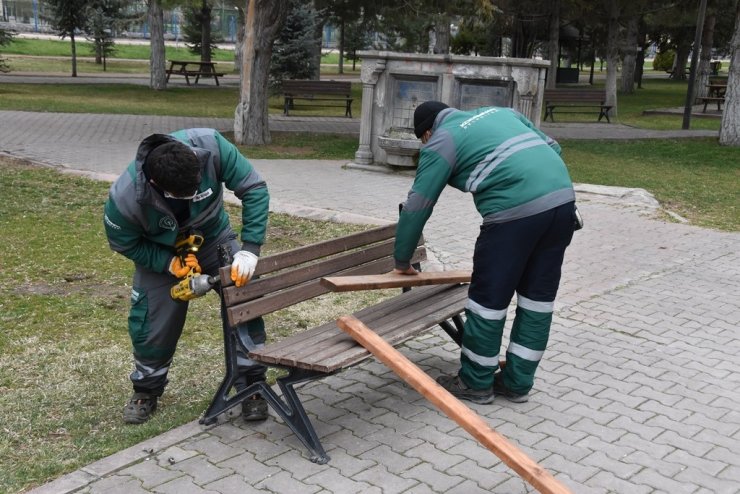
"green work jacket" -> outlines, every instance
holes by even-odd
[[[575,193],[565,164],[561,158],[559,144],[543,133],[521,114],[510,108],[486,107],[468,111],[447,108],[440,112],[434,122],[432,137],[421,149],[415,179],[399,218],[394,253],[397,269],[407,268],[423,229],[443,189],[448,184],[459,190],[472,193],[476,208],[483,218],[483,224],[505,222],[537,214],[575,200]]]
[[[242,227],[240,236],[245,249],[258,255],[265,238],[268,217],[269,195],[265,182],[239,150],[214,129],[186,129],[167,135],[155,134],[142,141],[135,158],[111,187],[104,209],[104,226],[111,249],[152,271],[166,272],[174,253],[174,246],[179,233],[196,229],[203,233],[205,243],[215,239],[231,225],[223,201],[224,185],[242,201]],[[143,169],[147,155],[157,146],[169,140],[179,140],[193,149],[201,164],[201,182],[193,199],[189,201],[189,217],[180,225],[166,201],[148,180]]]

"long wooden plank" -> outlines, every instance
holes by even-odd
[[[494,430],[477,414],[446,390],[394,348],[357,319],[351,316],[343,316],[337,322],[340,328],[346,332],[395,372],[405,381],[462,427],[509,466],[526,481],[541,493],[548,494],[568,494],[572,492],[548,472],[519,449],[505,437]]]
[[[335,292],[392,288],[414,287],[437,284],[447,284],[470,283],[472,271],[443,271],[441,272],[422,272],[412,275],[398,274],[393,272],[377,275],[343,276],[337,276],[325,277],[321,279],[321,284]]]

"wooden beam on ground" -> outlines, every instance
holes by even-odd
[[[471,271],[444,271],[440,272],[420,272],[414,275],[399,274],[392,272],[379,275],[335,276],[321,278],[321,284],[325,287],[336,292],[393,288],[402,288],[438,284],[446,284],[469,283],[471,279]]]
[[[489,427],[483,419],[437,383],[392,346],[353,316],[342,316],[337,320],[338,326],[352,337],[400,376],[404,380],[495,454],[533,487],[543,494],[569,494],[571,491],[504,437]]]

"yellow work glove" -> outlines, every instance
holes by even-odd
[[[258,259],[256,255],[248,251],[242,250],[235,253],[231,268],[231,279],[238,288],[247,284],[253,275],[255,271]]]
[[[190,273],[191,269],[198,273],[201,273],[201,267],[200,267],[196,256],[192,252],[186,256],[184,261],[178,256],[173,257],[170,263],[168,271],[174,276],[178,278],[182,278],[186,276]]]

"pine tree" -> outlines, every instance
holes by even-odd
[[[52,15],[50,21],[53,28],[57,30],[60,37],[64,38],[68,36],[70,39],[72,62],[72,77],[77,77],[77,62],[75,36],[77,31],[83,30],[86,25],[87,19],[86,15],[87,9],[91,4],[91,0],[46,0]]]
[[[217,47],[217,43],[224,41],[219,37],[214,35],[211,28],[212,16],[212,6],[207,0],[203,0],[198,6],[191,6],[184,9],[184,17],[183,34],[187,42],[187,45],[191,53],[200,55],[202,61],[211,61],[213,55]]]
[[[14,33],[0,28],[0,46],[8,45],[12,40]],[[7,65],[6,60],[0,57],[0,72],[9,72],[11,68]]]
[[[115,52],[115,48],[114,37],[117,27],[125,22],[125,17],[123,11],[125,7],[125,2],[121,0],[92,0],[87,9],[87,22],[84,31],[88,40],[93,42],[96,64],[103,64],[103,69],[106,70],[106,59]]]
[[[314,73],[318,72],[314,61],[312,49],[314,38],[315,27],[319,21],[317,13],[310,4],[295,0],[291,0],[289,12],[281,30],[274,44],[271,61],[270,74],[271,86],[277,87],[283,79],[310,79]]]

